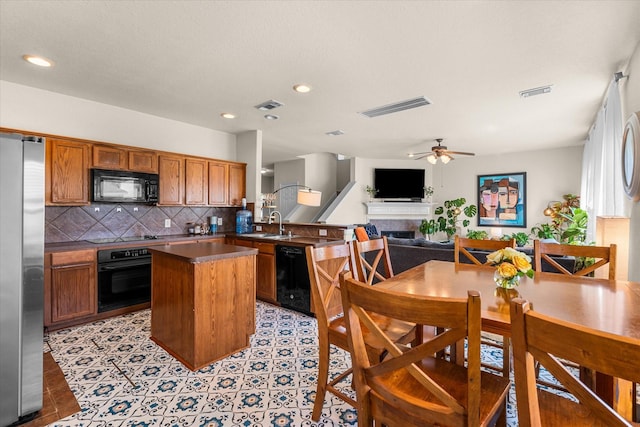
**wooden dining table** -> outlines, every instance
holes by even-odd
[[[478,266],[433,260],[405,271],[376,285],[391,290],[419,295],[445,297],[466,298],[468,290],[480,291],[482,304],[482,330],[510,337],[511,331],[509,310],[511,298],[522,298],[528,300],[536,311],[570,322],[598,330],[635,339],[640,343],[640,283],[627,281],[568,276],[555,273],[536,272],[533,278],[523,277],[515,289],[507,290],[497,287],[493,279],[494,268],[489,266]],[[634,413],[631,384],[598,373],[595,386],[596,393],[625,417],[632,420]]]

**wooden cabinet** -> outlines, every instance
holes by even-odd
[[[94,144],[92,154],[92,167],[96,168],[112,170],[123,170],[148,173],[158,173],[158,166],[157,155],[154,151],[119,148],[117,146]]]
[[[159,205],[184,205],[184,200],[185,183],[184,174],[184,157],[179,156],[159,155]]]
[[[128,168],[133,171],[157,174],[158,172],[158,157],[157,153],[153,151],[139,150],[128,150]]]
[[[237,164],[229,163],[229,195],[228,204],[232,206],[241,206],[242,198],[246,197],[246,164]]]
[[[46,142],[45,171],[45,200],[47,205],[89,205],[89,172],[91,145],[87,143],[50,138]]]
[[[208,165],[206,159],[186,158],[185,163],[185,176],[186,180],[185,185],[185,204],[190,205],[207,205],[208,199]]]
[[[208,161],[208,201],[209,205],[224,206],[228,205],[229,189],[229,162]]]
[[[46,177],[45,195],[46,205],[78,206],[90,204],[91,184],[91,168],[149,173],[159,174],[158,205],[225,206],[241,206],[242,198],[246,197],[246,164],[227,161],[180,155],[105,143],[96,143],[48,137],[46,144],[45,173]]]
[[[256,293],[257,297],[268,302],[277,303],[276,278],[275,255],[275,245],[261,242],[255,242],[253,246],[259,250],[257,257]]]
[[[96,168],[112,170],[126,170],[128,166],[127,150],[111,146],[98,145],[94,145],[92,153],[92,167]]]
[[[276,279],[275,254],[275,244],[248,240],[240,238],[227,238],[227,244],[239,246],[250,247],[258,249],[256,273],[256,296],[260,299],[271,303],[278,304],[277,300]]]
[[[79,251],[59,252],[50,254],[50,258],[46,264],[45,285],[45,326],[49,326],[60,322],[64,322],[87,316],[97,314],[97,307],[96,256],[95,250],[81,250]]]
[[[243,249],[235,250],[231,247],[205,243],[199,244],[151,248],[153,277],[151,309],[151,339],[190,369],[195,370],[248,347],[251,335],[255,333],[255,251]]]

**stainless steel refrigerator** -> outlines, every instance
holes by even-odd
[[[42,408],[43,392],[43,321],[44,261],[44,141],[40,138],[26,137],[16,134],[0,133],[0,397],[0,426],[5,426],[29,417]]]

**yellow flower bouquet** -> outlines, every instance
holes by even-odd
[[[499,286],[507,289],[511,289],[518,285],[521,277],[525,275],[531,278],[535,275],[531,265],[531,259],[528,255],[509,247],[492,252],[487,257],[487,264],[497,266],[494,275],[494,280]]]

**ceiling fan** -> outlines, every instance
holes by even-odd
[[[439,158],[444,164],[455,158],[451,154],[459,155],[474,156],[476,153],[464,152],[452,151],[448,150],[446,146],[441,145],[443,139],[441,138],[434,139],[439,145],[431,147],[431,152],[410,153],[408,156],[417,160],[421,159],[425,157],[429,163],[434,164],[436,163]]]

